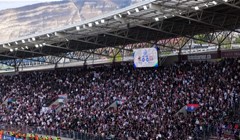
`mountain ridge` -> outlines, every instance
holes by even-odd
[[[41,3],[15,8],[3,10],[0,11],[0,22],[1,20],[0,29],[0,42],[4,42],[29,35],[45,31],[52,29],[61,27],[83,21],[90,18],[121,8],[123,8],[132,4],[144,0],[64,0],[62,1],[58,1]]]

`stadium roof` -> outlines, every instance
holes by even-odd
[[[66,57],[63,53],[79,51],[86,53],[94,53],[93,49],[108,47],[112,47],[126,46],[127,44],[131,44],[145,42],[150,42],[154,44],[158,44],[159,46],[168,47],[159,40],[165,40],[171,38],[185,37],[194,39],[194,35],[210,33],[222,31],[239,32],[238,29],[240,25],[239,19],[240,7],[240,2],[235,0],[214,0],[216,1],[208,0],[147,0],[113,12],[72,25],[33,35],[18,39],[0,43],[0,60],[23,59],[41,56],[49,56],[49,55],[62,57]],[[119,48],[124,49],[124,47]]]

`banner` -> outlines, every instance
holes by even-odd
[[[216,59],[220,58],[220,57],[219,57],[217,52],[213,52],[209,53],[210,52],[204,52],[206,53],[191,54],[181,55],[182,60],[207,60]],[[222,51],[221,53],[221,58],[238,58],[240,57],[240,50],[225,50],[227,51]]]
[[[14,137],[12,136],[7,135],[3,135],[3,140],[14,140]]]
[[[223,58],[236,58],[240,57],[240,50],[233,50],[235,51],[231,50],[233,51],[223,52],[221,54]]]
[[[157,48],[144,48],[140,49],[135,49],[133,50],[134,62],[134,66],[135,68],[142,67],[158,67],[158,53]]]
[[[188,55],[188,60],[208,60],[212,59],[211,55],[209,54],[200,54],[198,55]]]
[[[63,103],[66,98],[67,100],[67,95],[65,94],[61,94],[63,95],[58,95],[58,101],[59,103]]]

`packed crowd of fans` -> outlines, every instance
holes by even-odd
[[[219,126],[224,123],[220,119],[227,115],[228,111],[234,109],[236,104],[239,103],[240,83],[240,66],[239,59],[226,59],[219,62],[183,62],[164,67],[135,69],[128,63],[109,67],[81,68],[71,68],[46,71],[25,72],[12,76],[0,76],[0,94],[3,99],[12,99],[3,110],[1,116],[0,123],[8,122],[9,124],[19,126],[33,126],[39,129],[52,129],[71,130],[105,136],[110,136],[122,139],[130,138],[139,139],[185,139],[189,137],[193,137],[205,129],[205,125]],[[57,111],[53,110],[48,112],[41,113],[41,108],[48,105],[56,96],[62,94],[67,94],[68,98],[67,102]],[[199,104],[200,106],[196,111],[187,113],[187,117],[184,113],[176,113],[187,104]],[[109,106],[117,100],[123,101],[115,108],[109,108]]]

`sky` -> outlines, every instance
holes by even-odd
[[[59,1],[62,1],[60,0],[0,0],[0,10],[2,10],[12,8],[22,7],[23,6],[30,5],[43,2]]]

